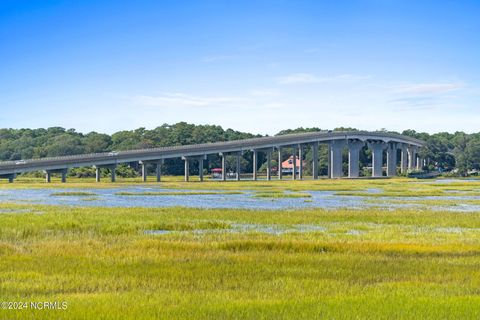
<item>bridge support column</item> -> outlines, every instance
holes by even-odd
[[[415,168],[416,156],[417,148],[414,146],[409,146],[408,149],[408,170],[414,170]]]
[[[236,156],[236,180],[239,181],[240,181],[241,167],[241,152],[238,152]]]
[[[282,164],[282,149],[281,147],[277,147],[278,153],[278,162],[277,169],[278,179],[281,180],[283,179]]]
[[[46,183],[50,183],[51,181],[51,172],[49,171],[45,171],[45,179]]]
[[[298,147],[299,168],[298,177],[301,181],[303,178],[303,145],[300,144]]]
[[[252,176],[253,180],[257,180],[257,168],[258,156],[258,152],[257,150],[253,150],[253,160],[252,158],[253,171]]]
[[[386,143],[382,142],[371,142],[370,141],[369,146],[372,152],[372,177],[382,177],[383,175],[383,151],[386,147]]]
[[[297,148],[295,147],[293,147],[292,158],[292,178],[294,181],[297,177],[296,157],[297,152]]]
[[[416,170],[421,170],[423,166],[423,159],[421,157],[417,156],[416,166]]]
[[[271,162],[272,150],[268,150],[267,152],[266,150],[267,164],[267,173],[266,171],[267,176],[267,180],[270,181],[271,179]]]
[[[67,176],[68,169],[56,169],[54,170],[45,170],[45,181],[48,183],[52,182],[51,181],[52,173],[60,173],[61,175],[61,182],[64,183],[66,182],[66,174]]]
[[[331,178],[341,178],[343,175],[342,152],[346,142],[345,140],[334,140],[330,142],[330,166],[331,172],[330,174]]]
[[[112,164],[114,165],[107,165],[95,166],[96,172],[96,182],[100,182],[101,180],[101,173],[100,169],[103,168],[108,168],[111,172],[111,182],[115,182],[116,180],[116,174],[115,170],[116,168],[116,164]]]
[[[221,179],[222,181],[226,181],[226,155],[222,153],[219,153],[219,154],[221,157],[221,169],[222,167]]]
[[[358,178],[359,176],[359,159],[360,151],[363,147],[365,143],[363,141],[357,140],[349,140],[348,143],[348,177],[351,178]]]
[[[199,181],[203,181],[204,179],[203,173],[204,169],[204,161],[206,158],[206,156],[203,156],[198,158],[199,172]]]
[[[160,160],[155,160],[141,161],[137,162],[142,166],[142,180],[143,182],[147,182],[148,178],[148,169],[147,165],[150,163],[155,165],[155,169],[156,181],[160,183],[162,173],[162,169],[163,159],[158,159]]]
[[[13,183],[13,182],[16,176],[16,174],[12,173],[14,174],[6,174],[0,175],[0,179],[1,178],[9,179],[8,180],[9,183]]]
[[[189,181],[189,158],[187,157],[182,157],[182,158],[184,161],[184,181],[187,182]]]
[[[116,181],[116,165],[112,166],[109,168],[111,172],[111,181],[112,183]]]
[[[161,181],[161,167],[163,163],[163,159],[156,162],[156,181],[159,182]]]
[[[408,146],[404,144],[402,144],[401,147],[401,163],[400,167],[401,173],[406,173],[408,168]]]
[[[148,163],[154,164],[155,165],[156,173],[156,181],[159,182],[161,181],[161,166],[163,163],[163,159],[162,159],[157,160],[140,161],[138,162],[141,166],[142,180],[143,182],[147,182],[148,178],[148,172],[147,167]]]
[[[327,163],[327,176],[328,178],[332,178],[331,171],[331,158],[332,158],[331,154],[332,152],[331,143],[328,143],[327,158],[328,158]]]
[[[387,153],[387,175],[388,177],[392,177],[397,175],[397,144],[392,142],[390,142],[389,144],[388,142]]]
[[[143,162],[141,162],[142,179],[143,182],[147,182],[147,178],[148,174],[147,169],[147,163]]]
[[[312,178],[315,179],[313,180],[318,179],[319,163],[318,155],[319,147],[319,143],[317,142],[313,143],[312,144]]]
[[[66,178],[68,171],[67,169],[63,170],[61,172],[61,181],[62,183],[66,183]]]

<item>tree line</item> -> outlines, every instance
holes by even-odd
[[[152,130],[141,128],[134,130],[120,131],[111,135],[94,132],[83,134],[75,130],[58,127],[34,129],[0,129],[0,161],[38,158],[89,153],[117,151],[157,147],[163,147],[224,141],[251,138],[260,136],[212,125],[197,125],[180,122],[172,125],[164,124]],[[400,133],[426,141],[426,147],[421,149],[418,155],[428,160],[425,170],[440,170],[465,175],[480,169],[480,133],[467,134],[463,132],[448,133],[444,132],[432,134],[417,132],[413,130],[406,130]],[[179,159],[167,159],[163,169],[165,174],[170,174],[174,175],[183,173],[183,161]],[[246,151],[243,155],[241,162],[243,172],[252,172],[252,159],[251,152]],[[135,163],[119,168],[118,175],[131,176],[138,174],[138,169]],[[320,174],[326,174],[327,150],[326,145],[320,146]],[[298,128],[280,131],[277,135],[293,133],[321,131],[321,128]],[[360,162],[363,167],[371,166],[371,153],[365,146],[361,156]],[[207,160],[206,169],[220,167],[220,158],[216,155],[210,155]],[[84,176],[93,175],[93,171],[89,168],[73,169],[71,175]],[[307,163],[305,170],[308,175],[310,169],[309,161],[312,157],[312,149],[308,147],[305,151]],[[235,166],[234,157],[227,157],[227,169],[232,170]],[[265,163],[266,156],[259,153],[259,164]],[[333,129],[337,131],[355,131],[355,128],[342,128]],[[277,166],[277,158],[274,152],[273,159],[273,166]],[[285,158],[289,157],[289,151],[286,147]],[[192,163],[192,173],[195,173],[196,166]],[[346,161],[348,155],[345,149],[344,156]],[[266,166],[262,165],[260,171],[265,170]]]

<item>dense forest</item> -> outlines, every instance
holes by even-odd
[[[111,135],[94,132],[84,134],[72,129],[66,129],[59,127],[54,127],[46,129],[0,129],[0,160],[3,161],[100,152],[113,151],[203,143],[250,138],[260,136],[211,125],[197,125],[182,122],[172,125],[165,124],[152,130],[141,128],[130,131],[120,131]],[[480,133],[468,134],[462,132],[448,133],[444,132],[435,134],[419,133],[412,130],[407,130],[400,133],[427,141],[427,147],[420,150],[420,156],[428,160],[427,170],[440,170],[461,175],[471,174],[480,168]],[[165,174],[183,174],[183,164],[181,159],[172,159],[165,162],[164,169]],[[119,167],[119,175],[132,176],[138,174],[138,167],[134,164]],[[323,145],[320,150],[320,173],[326,173],[327,149]],[[251,171],[251,152],[245,152],[242,161],[242,170]],[[221,159],[216,155],[210,155],[205,168],[219,167]],[[321,128],[296,128],[298,129],[280,131],[278,135],[298,132],[321,131]],[[71,171],[70,175],[89,176],[94,172],[89,168],[79,168]],[[369,150],[365,147],[360,159],[363,166],[368,167],[371,159]],[[227,158],[227,169],[234,166],[234,158]],[[307,147],[306,154],[307,163],[311,158],[311,150]],[[336,128],[336,131],[356,130],[353,128]],[[260,155],[259,163],[264,161],[264,155]],[[273,165],[276,165],[276,156]],[[310,169],[306,167],[307,174]],[[284,153],[288,156],[288,150]],[[196,166],[192,166],[193,172]]]

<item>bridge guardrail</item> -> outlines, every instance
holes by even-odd
[[[246,150],[268,144],[279,146],[284,146],[293,145],[297,143],[306,143],[295,140],[310,140],[308,139],[323,141],[333,138],[355,136],[378,136],[378,139],[389,138],[399,140],[399,142],[415,144],[422,146],[424,142],[415,138],[404,136],[398,134],[379,131],[380,132],[354,131],[338,131],[332,132],[318,131],[316,132],[300,133],[275,136],[269,136],[229,141],[207,143],[192,145],[182,145],[166,147],[161,147],[123,151],[119,151],[112,155],[112,152],[108,152],[84,154],[42,158],[25,160],[23,164],[17,164],[18,161],[10,161],[0,162],[0,169],[17,169],[26,168],[48,163],[75,161],[79,163],[86,162],[92,162],[98,160],[106,161],[110,160],[121,160],[127,156],[150,156],[156,153],[162,153],[167,157],[178,150],[182,150],[186,152],[202,152],[209,153],[218,152],[218,148]],[[159,159],[163,156],[159,154]]]

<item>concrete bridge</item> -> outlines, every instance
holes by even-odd
[[[145,182],[147,178],[146,164],[153,163],[156,167],[156,178],[159,182],[161,178],[161,165],[165,159],[182,158],[185,163],[185,181],[189,181],[189,163],[193,160],[198,160],[199,166],[200,180],[203,181],[203,161],[209,155],[215,154],[222,157],[222,180],[226,180],[226,172],[225,155],[236,155],[236,179],[240,181],[240,157],[244,151],[253,151],[253,179],[257,180],[258,152],[266,153],[267,163],[267,180],[271,179],[271,167],[272,151],[278,151],[280,167],[283,157],[284,149],[292,150],[293,161],[304,158],[304,150],[307,146],[311,146],[313,151],[312,172],[313,179],[317,179],[319,168],[318,152],[320,143],[328,145],[328,178],[343,178],[343,165],[342,155],[344,148],[348,148],[348,178],[354,178],[359,177],[359,157],[360,151],[366,144],[372,151],[372,177],[383,177],[384,150],[386,153],[387,163],[386,176],[395,176],[399,164],[401,172],[411,169],[420,168],[422,160],[417,155],[418,149],[425,145],[423,141],[402,135],[383,132],[350,131],[352,132],[318,132],[291,134],[272,137],[264,137],[232,141],[126,151],[99,153],[67,156],[15,161],[0,162],[0,178],[6,178],[12,183],[17,174],[34,171],[44,171],[46,175],[46,181],[50,182],[52,173],[60,173],[62,177],[62,183],[66,181],[68,168],[92,166],[96,167],[96,180],[100,182],[100,168],[109,168],[112,173],[110,181],[115,182],[115,169],[118,164],[137,162],[142,165],[142,177]],[[293,167],[292,179],[303,178],[303,167]],[[282,180],[282,169],[278,168],[278,178]],[[401,150],[399,158],[397,155],[397,150]]]

